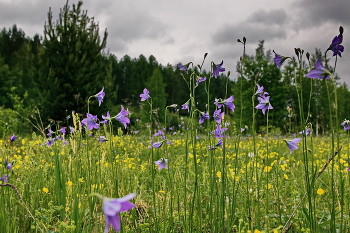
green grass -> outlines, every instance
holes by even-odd
[[[67,139],[68,143],[64,146],[60,140],[50,147],[45,145],[46,139],[33,135],[32,139],[18,139],[14,142],[2,141],[0,159],[2,164],[7,160],[14,163],[13,172],[9,172],[4,166],[0,174],[9,174],[9,182],[16,187],[24,202],[35,218],[31,218],[23,203],[9,186],[0,187],[0,223],[0,232],[40,232],[39,226],[45,232],[102,232],[105,224],[101,201],[88,195],[93,191],[112,198],[121,197],[133,192],[138,195],[131,201],[136,205],[132,210],[121,214],[122,224],[122,232],[250,232],[281,232],[296,207],[300,204],[292,217],[293,226],[288,232],[300,232],[311,227],[307,200],[302,198],[306,192],[304,163],[301,142],[298,149],[291,154],[282,139],[292,139],[275,136],[256,137],[255,148],[252,137],[233,137],[225,138],[224,147],[211,151],[207,151],[207,146],[215,144],[215,140],[199,134],[200,140],[186,139],[186,135],[167,135],[168,142],[158,149],[149,149],[150,141],[146,136],[114,136],[106,135],[109,141],[100,144],[94,137],[83,137],[79,132]],[[335,228],[349,231],[349,188],[350,177],[347,171],[348,165],[349,144],[346,136],[341,136],[340,143],[343,147],[341,151],[315,182],[311,184],[312,192],[307,195],[312,197],[313,211],[319,232],[329,232],[332,207],[330,200],[334,197],[336,201]],[[313,181],[317,174],[332,155],[328,137],[307,137],[306,148],[314,148],[308,154],[309,179]],[[160,158],[169,158],[168,169],[158,170],[154,162]],[[332,190],[332,176],[334,180],[334,190]]]

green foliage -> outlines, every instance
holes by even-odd
[[[15,111],[10,109],[5,109],[2,107],[0,107],[0,137],[3,139],[7,139],[15,133],[20,131],[21,123],[22,125],[21,120],[19,115],[17,115]]]
[[[39,76],[36,82],[40,90],[38,94],[39,99],[44,118],[50,118],[56,120],[61,120],[65,117],[65,112],[74,110],[82,113],[86,112],[86,101],[88,97],[95,94],[105,86],[106,93],[110,91],[110,88],[105,81],[111,79],[111,64],[108,59],[102,52],[106,45],[107,31],[104,32],[104,36],[101,41],[99,34],[99,26],[88,16],[86,11],[81,11],[82,3],[80,0],[77,5],[73,4],[71,9],[68,3],[64,6],[59,15],[59,19],[54,24],[51,9],[48,14],[48,21],[45,25],[44,32],[43,50],[40,56],[40,67]]]
[[[159,123],[164,121],[164,118],[166,103],[167,94],[165,92],[165,85],[163,81],[163,77],[159,69],[160,68],[155,68],[152,74],[148,79],[146,83],[146,87],[150,93],[152,104],[152,117],[155,121]],[[151,112],[148,104],[143,104],[143,108],[147,113]]]
[[[14,84],[14,80],[13,79],[8,65],[4,63],[4,59],[0,57],[0,83],[2,84],[0,88],[0,106],[3,106],[7,108],[11,107],[10,101],[7,95],[9,88],[10,87]]]
[[[270,98],[270,102],[273,106],[273,110],[269,111],[269,123],[279,128],[283,128],[286,123],[285,117],[287,113],[286,107],[287,107],[286,103],[287,99],[286,91],[287,89],[281,75],[280,71],[271,60],[271,52],[264,53],[264,41],[260,41],[255,56],[246,56],[243,62],[244,69],[242,71],[238,64],[237,69],[239,76],[233,87],[233,92],[235,96],[236,112],[237,119],[242,119],[242,125],[251,125],[252,114],[252,108],[258,104],[257,98],[251,99],[256,90],[256,84],[265,87],[264,91],[269,93]],[[258,110],[256,116],[256,124],[255,128],[258,129],[262,126],[266,126],[266,117]]]

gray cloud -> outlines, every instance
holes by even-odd
[[[17,2],[13,3],[9,2],[0,2],[0,19],[2,23],[18,24],[21,23],[29,23],[36,24],[41,22],[42,24],[45,20],[46,13],[48,9],[48,7],[45,12],[44,10],[43,12],[42,5],[38,4],[38,2],[28,2],[22,1],[24,2]],[[38,14],[34,15],[31,13],[34,11],[38,12]]]
[[[287,16],[286,12],[282,9],[272,10],[267,12],[267,11],[260,9],[248,17],[247,22],[254,23],[265,24],[269,24],[269,25],[273,24],[278,25],[282,25],[286,22],[287,18]]]
[[[131,43],[143,39],[153,39],[151,40],[161,39],[164,35],[163,43],[173,43],[174,39],[166,35],[167,29],[166,24],[156,18],[152,14],[152,10],[146,12],[141,4],[132,4],[127,7],[123,4],[119,2],[118,5],[118,14],[115,14],[115,11],[113,5],[106,9],[113,9],[113,12],[106,13],[108,16],[101,15],[100,17],[104,18],[105,24],[109,25],[107,29],[110,38],[108,41],[110,46],[113,51],[125,51]]]
[[[260,9],[251,14],[247,19],[241,22],[236,24],[224,25],[215,32],[212,37],[212,42],[222,44],[227,44],[236,43],[237,39],[247,38],[247,43],[256,43],[260,40],[284,39],[286,36],[286,31],[283,26],[287,23],[287,16],[286,11],[282,9],[266,11]]]
[[[233,43],[237,43],[237,39],[241,39],[245,36],[247,39],[247,43],[256,43],[260,40],[271,40],[275,38],[284,39],[286,36],[286,31],[282,28],[278,26],[269,25],[263,24],[265,25],[260,25],[249,23],[242,24],[230,25],[225,25],[220,28],[212,37],[213,42],[221,44],[227,43],[229,44]]]
[[[61,8],[66,4],[66,0],[22,0],[2,1],[0,0],[0,17],[1,27],[8,28],[15,24],[25,32],[27,36],[32,36],[37,33],[43,35],[44,25],[48,18],[47,17],[50,8],[50,6],[53,14],[53,21],[55,22],[58,18],[59,13]],[[76,4],[79,0],[69,1],[69,5]],[[86,9],[83,4],[83,9]]]
[[[333,23],[343,24],[350,25],[350,16],[349,12],[350,8],[350,0],[331,0],[333,1],[325,0],[301,0],[294,3],[293,6],[298,12],[296,13],[294,18],[297,23],[295,26],[299,28],[306,28],[318,26],[322,25],[328,22]]]

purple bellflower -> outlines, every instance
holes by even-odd
[[[102,117],[103,121],[100,121],[101,124],[105,124],[112,119],[110,116],[109,110],[106,114],[106,116],[102,115]]]
[[[290,150],[290,154],[292,154],[292,150],[294,150],[298,149],[297,143],[299,143],[301,139],[302,138],[293,138],[295,139],[288,140],[284,140],[286,144]]]
[[[54,133],[51,129],[51,128],[50,126],[49,131],[47,134],[48,138],[49,137]]]
[[[214,146],[221,147],[221,149],[223,144],[222,139],[219,139],[216,145]]]
[[[346,120],[346,118],[342,123],[341,125],[344,127],[344,131],[349,130],[350,128],[350,120]]]
[[[121,104],[121,110],[115,118],[117,120],[121,123],[122,123],[125,129],[127,128],[126,124],[129,123],[130,123],[129,117],[128,119],[126,116],[126,114],[127,116],[129,112],[127,111],[129,110],[125,110],[124,112],[124,108]]]
[[[8,175],[3,175],[0,179],[0,181],[8,182]]]
[[[101,143],[108,141],[108,140],[105,136],[101,136],[98,138],[96,139],[99,140],[100,144]]]
[[[184,65],[179,65],[181,64],[177,65],[178,68],[183,71],[187,71],[185,72],[188,73],[188,67]]]
[[[17,136],[14,134],[10,137],[10,141],[13,142],[16,140]]]
[[[212,132],[211,133],[215,135],[216,138],[220,138],[224,136],[224,132],[229,128],[221,128],[220,124],[217,124],[217,125],[216,129]]]
[[[189,102],[188,100],[185,104],[183,104],[181,109],[183,109],[188,110],[189,113]]]
[[[98,119],[97,116],[95,116],[91,114],[87,113],[87,118],[83,119],[82,122],[88,129],[89,131],[93,129],[93,128],[98,129],[99,127],[99,125],[97,123]]]
[[[131,193],[121,198],[108,198],[104,197],[103,200],[103,210],[106,217],[106,222],[105,231],[103,232],[107,233],[109,231],[109,227],[111,224],[116,231],[120,231],[120,218],[119,213],[127,211],[133,208],[134,207],[133,203],[129,202],[129,200],[133,199],[136,195],[135,193]]]
[[[312,70],[307,73],[306,76],[307,77],[315,79],[330,79],[330,75],[329,77],[330,72],[323,66],[321,61],[322,60],[318,59],[315,64],[315,69]]]
[[[66,127],[63,127],[59,130],[61,134],[65,135],[66,133]]]
[[[55,140],[56,139],[51,138],[50,137],[46,143],[47,146],[52,146],[54,144]]]
[[[222,139],[219,139],[216,145],[215,143],[215,146],[206,146],[208,147],[208,151],[210,151],[216,149],[217,149],[217,147],[223,148],[222,147],[223,144]]]
[[[103,101],[103,99],[105,95],[104,90],[104,86],[101,91],[95,95],[93,96],[96,97],[99,103],[99,107]]]
[[[164,132],[162,130],[158,130],[158,132],[153,135],[153,136],[157,137],[155,136],[160,136],[164,135]]]
[[[224,72],[225,70],[225,68],[222,68],[223,63],[223,59],[222,62],[219,64],[214,64],[213,62],[213,72],[212,77],[217,78],[220,72]]]
[[[58,135],[55,137],[55,140],[63,140],[63,137]]]
[[[256,84],[257,88],[257,90],[255,94],[253,95],[258,95],[260,97],[264,97],[262,98],[266,97],[267,94],[268,96],[268,93],[263,91],[264,89],[264,87],[259,85],[260,84]]]
[[[219,110],[215,110],[213,114],[213,117],[215,121],[219,124],[221,123],[224,113],[225,112],[221,112],[221,109],[217,109]]]
[[[209,114],[205,112],[200,112],[199,119],[199,124],[202,124],[203,123],[205,119],[210,119]]]
[[[281,68],[280,67],[287,58],[288,58],[290,57],[286,57],[279,55],[273,50],[274,54],[275,52],[274,62],[277,68]]]
[[[219,100],[220,99],[215,99],[214,104],[219,108],[220,108],[224,105],[230,110],[233,112],[234,112],[235,106],[233,103],[234,98],[235,97],[231,96],[230,97],[226,99],[221,101],[221,99]]]
[[[260,96],[261,95],[263,94],[264,87],[259,85],[260,84],[256,84],[257,88],[257,90],[255,94]]]
[[[146,88],[143,90],[143,94],[140,94],[141,100],[142,101],[144,101],[150,98],[151,98],[149,94],[149,92]]]
[[[168,169],[167,168],[168,159],[166,159],[162,158],[158,160],[154,162],[154,163],[158,165],[158,170],[164,169]]]
[[[270,96],[266,96],[264,97],[258,97],[259,103],[255,108],[257,109],[261,109],[263,114],[265,114],[266,110],[271,109],[273,109],[272,105],[271,105],[269,100]]]
[[[305,134],[306,136],[311,134],[311,129],[310,128],[306,128],[306,129],[298,133],[301,134]]]
[[[70,133],[74,133],[75,131],[75,129],[73,127],[69,126]]]
[[[6,167],[8,170],[12,171],[13,163],[8,163]]]
[[[204,82],[202,81],[206,81],[206,78],[204,77],[197,77],[196,79],[196,83],[195,87],[198,87],[199,83]]]
[[[223,100],[224,105],[230,110],[233,112],[234,112],[235,106],[233,103],[234,98],[235,97],[231,96],[225,100]]]
[[[160,148],[163,144],[164,140],[162,141],[156,142],[152,144],[152,147],[156,148]]]
[[[343,36],[344,35],[340,34],[339,35],[335,37],[332,41],[332,43],[328,49],[328,50],[332,50],[333,52],[333,56],[339,55],[341,58],[341,52],[344,52],[344,46],[342,45],[341,44],[343,40]]]

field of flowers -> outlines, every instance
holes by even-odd
[[[140,94],[141,102],[149,107],[149,122],[145,122],[143,130],[136,129],[123,132],[130,124],[129,111],[122,106],[119,114],[111,117],[108,112],[99,119],[88,106],[86,117],[82,119],[74,112],[68,117],[70,124],[65,127],[47,128],[45,137],[35,133],[30,137],[11,135],[0,141],[0,204],[0,232],[103,232],[119,231],[124,232],[235,232],[251,233],[268,232],[349,232],[350,194],[350,178],[349,167],[350,155],[349,138],[350,121],[344,120],[342,130],[337,123],[337,100],[328,100],[336,106],[329,111],[335,120],[330,122],[330,133],[326,136],[314,136],[312,125],[300,114],[300,120],[304,130],[286,135],[267,132],[256,134],[254,119],[255,114],[266,115],[268,129],[268,114],[273,108],[268,92],[257,83],[252,108],[253,113],[252,126],[234,125],[229,112],[235,111],[234,96],[218,98],[213,104],[208,102],[206,111],[196,109],[195,92],[197,85],[205,85],[225,70],[222,63],[211,63],[211,77],[205,78],[190,73],[189,90],[189,100],[180,106],[190,114],[175,127],[167,127],[167,115],[163,125],[154,121],[154,112],[152,108],[152,94],[146,89]],[[315,68],[302,77],[327,80],[335,86],[334,77],[317,59]],[[332,43],[332,51],[341,52],[342,30]],[[87,100],[97,99],[100,106],[105,96],[104,89]],[[288,58],[275,54],[275,62],[278,67]],[[186,73],[191,63],[178,67]],[[122,126],[115,132],[112,121]],[[215,105],[215,112],[209,113],[209,105]],[[297,54],[300,58],[303,52],[299,49]],[[166,108],[177,108],[176,103]]]
[[[33,135],[32,139],[21,139],[1,141],[1,163],[5,165],[1,172],[8,175],[5,180],[15,186],[21,197],[8,186],[1,187],[0,216],[1,227],[1,232],[26,232],[38,230],[46,232],[101,232],[105,224],[102,203],[90,194],[99,193],[107,197],[121,197],[131,193],[137,193],[133,200],[136,207],[121,215],[122,231],[127,232],[247,232],[264,232],[263,228],[270,230],[265,232],[280,232],[300,202],[299,210],[295,212],[292,220],[294,232],[301,232],[309,222],[306,205],[302,200],[306,189],[304,182],[305,166],[301,149],[294,150],[292,154],[281,136],[257,136],[254,141],[252,137],[232,136],[224,138],[222,148],[208,149],[211,139],[204,135],[200,135],[192,142],[187,131],[181,127],[178,131],[168,132],[164,144],[159,148],[150,147],[149,136],[114,136],[106,134],[107,141],[101,142],[99,136],[84,137],[79,130],[66,139],[61,132],[62,140],[47,147],[48,139]],[[315,206],[314,213],[321,230],[327,230],[332,212],[331,203],[333,194],[335,198],[337,217],[340,211],[344,216],[336,219],[336,224],[348,225],[350,176],[348,172],[349,150],[348,137],[343,137],[340,142],[343,146],[342,151],[330,164],[313,184],[311,196]],[[330,157],[329,137],[306,137],[306,144],[309,160],[310,179],[314,179]],[[163,169],[153,162],[163,159]],[[35,220],[28,214],[29,209]],[[334,184],[330,181],[334,177]]]

